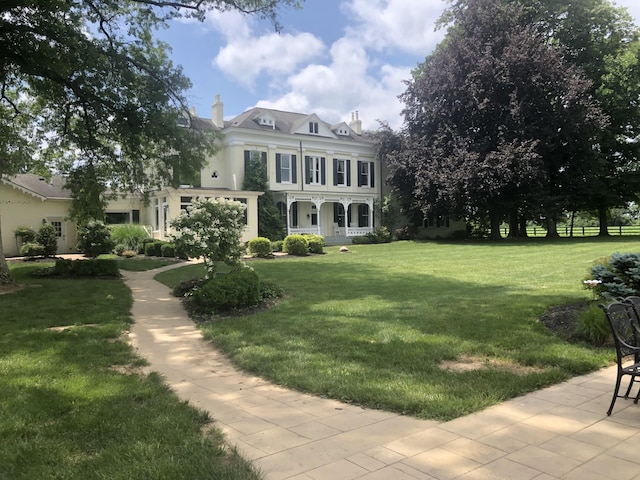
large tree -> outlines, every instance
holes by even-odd
[[[190,82],[169,59],[166,45],[154,39],[154,30],[163,27],[176,18],[185,17],[203,20],[208,10],[235,10],[275,20],[280,6],[300,6],[296,0],[28,0],[6,0],[0,3],[0,178],[25,170],[35,160],[42,168],[53,166],[61,171],[68,171],[78,164],[85,164],[105,175],[101,177],[113,189],[142,191],[175,178],[175,172],[197,171],[215,147],[212,132],[192,125],[185,98]],[[7,283],[10,279],[0,242],[0,283]]]
[[[496,0],[474,0],[464,4],[454,4],[449,11],[450,28],[444,41],[418,68],[401,98],[405,103],[404,145],[401,152],[390,156],[390,181],[396,188],[409,178],[413,184],[404,199],[405,208],[425,215],[438,214],[490,220],[492,237],[498,238],[500,222],[517,209],[535,209],[550,217],[554,217],[557,203],[568,186],[566,173],[580,163],[584,172],[590,172],[595,161],[586,144],[606,121],[587,94],[590,84],[579,69],[566,63],[560,51],[536,25],[526,21],[526,11],[518,4]]]
[[[607,234],[607,211],[612,207],[622,206],[630,200],[637,200],[637,195],[640,191],[640,178],[638,168],[640,149],[640,104],[639,30],[625,9],[614,5],[610,0],[583,0],[572,2],[561,0],[522,0],[528,7],[530,20],[541,24],[549,36],[562,47],[567,61],[581,68],[593,84],[589,91],[609,119],[609,123],[599,131],[597,146],[600,157],[600,174],[592,177],[583,194],[574,200],[575,207],[599,212],[601,236]]]

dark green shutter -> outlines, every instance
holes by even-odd
[[[297,159],[296,155],[292,155],[291,158],[291,173],[292,171],[291,178],[291,182],[295,184],[296,182],[297,184]]]
[[[325,157],[321,157],[321,185],[325,185],[326,183],[326,161]]]
[[[309,156],[305,156],[305,183],[310,185],[311,181],[311,168],[310,163],[311,161]]]
[[[370,187],[375,187],[374,168],[374,162],[370,162],[369,167],[370,183]]]
[[[346,172],[346,176],[347,186],[351,186],[351,160],[346,160],[346,168],[345,166]]]
[[[276,183],[281,183],[281,154],[277,153],[276,154]]]

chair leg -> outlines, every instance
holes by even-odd
[[[612,412],[613,408],[618,396],[618,392],[620,387],[622,375],[618,374],[614,391],[611,403],[606,415],[610,416]]]
[[[626,392],[624,396],[625,399],[627,399],[634,383],[635,379],[635,377],[633,376],[631,376],[631,381],[630,379],[629,385]]]

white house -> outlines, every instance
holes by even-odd
[[[382,196],[385,171],[376,158],[373,140],[363,132],[358,112],[352,112],[350,121],[331,124],[313,114],[303,114],[264,108],[253,108],[225,121],[223,104],[217,95],[211,109],[211,120],[193,115],[184,122],[196,122],[195,127],[216,130],[221,134],[219,150],[205,165],[193,185],[182,185],[178,188],[166,187],[153,192],[147,206],[136,196],[124,196],[110,202],[107,208],[107,222],[112,223],[138,223],[150,226],[156,239],[171,239],[170,221],[197,197],[228,198],[241,201],[247,204],[246,225],[242,241],[250,240],[258,235],[258,197],[263,193],[242,190],[246,164],[252,156],[258,156],[266,163],[269,188],[273,193],[287,233],[317,233],[335,242],[370,233],[379,222],[374,216],[374,205]],[[36,175],[22,174],[0,180],[0,217],[5,255],[18,255],[18,247],[14,234],[15,229],[21,226],[36,228],[45,220],[55,226],[59,236],[59,253],[75,252],[76,226],[66,218],[71,202],[70,192],[64,189],[64,178],[55,175],[50,182]],[[435,224],[425,224],[422,229],[429,236],[447,236],[455,227],[439,221]]]

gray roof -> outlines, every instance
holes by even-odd
[[[23,192],[42,199],[71,199],[71,192],[64,188],[67,179],[61,175],[52,175],[49,179],[35,174],[18,174],[16,175],[2,178],[2,182]]]
[[[268,132],[273,131],[288,134],[294,134],[295,130],[305,123],[307,119],[313,117],[323,123],[327,128],[335,133],[336,128],[343,123],[333,125],[323,121],[314,114],[304,114],[257,107],[248,110],[226,122],[225,120],[225,128],[233,127]],[[358,141],[371,142],[367,135],[358,135],[350,127],[348,136],[335,134],[336,139],[346,141]],[[272,117],[275,121],[275,128],[269,125],[261,125],[258,120],[265,115]]]

